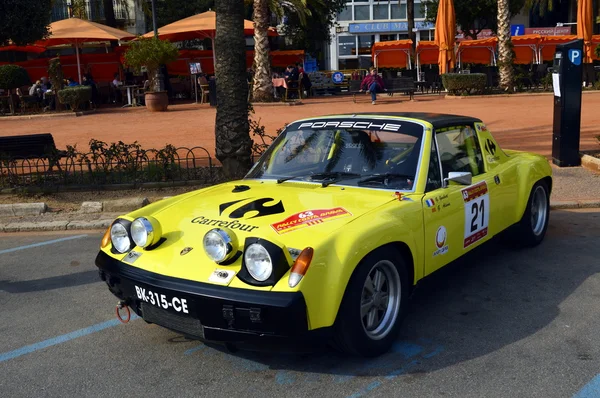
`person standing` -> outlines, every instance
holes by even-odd
[[[375,105],[376,103],[376,93],[380,92],[387,91],[384,85],[383,79],[377,74],[377,70],[371,67],[370,72],[363,80],[360,87],[360,92],[366,91],[370,93],[372,100],[372,104]]]

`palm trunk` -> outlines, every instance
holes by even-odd
[[[253,19],[255,24],[254,37],[255,43],[254,66],[253,91],[253,102],[270,102],[274,100],[273,87],[271,78],[270,55],[270,51],[268,38],[269,18],[269,13],[268,0],[254,0],[254,12]]]
[[[215,65],[217,105],[215,134],[216,142],[216,157],[222,163],[224,176],[229,179],[235,179],[243,177],[251,167],[251,160],[252,140],[249,134],[248,105],[248,86],[246,78],[245,42],[243,29],[244,11],[244,2],[237,0],[217,0],[215,3],[216,21],[215,53],[216,59]]]
[[[514,91],[514,83],[513,48],[510,33],[510,25],[509,2],[508,0],[498,0],[498,62],[499,68],[500,86],[503,90],[511,92]]]
[[[105,20],[105,24],[108,26],[113,27],[117,27],[113,4],[113,0],[103,0],[103,5]]]
[[[412,40],[413,54],[415,53],[416,49],[416,34],[413,30],[415,26],[414,15],[414,0],[407,0],[406,4],[407,8],[408,33],[408,37]],[[400,1],[399,3],[398,7],[399,5],[400,7]]]

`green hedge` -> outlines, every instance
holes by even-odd
[[[466,74],[448,73],[442,75],[442,83],[451,95],[467,95],[475,93],[481,93],[485,90],[487,79],[487,75],[482,73]]]
[[[58,98],[61,104],[68,104],[73,111],[77,111],[81,104],[91,101],[92,91],[91,86],[77,86],[73,87],[68,87],[58,91]]]
[[[27,86],[31,84],[30,78],[26,70],[20,66],[8,64],[0,66],[0,88],[9,90],[18,88],[23,86]]]

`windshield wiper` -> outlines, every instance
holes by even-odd
[[[311,179],[326,179],[329,181],[323,181],[322,187],[327,187],[327,186],[345,179],[349,179],[362,177],[361,174],[345,172],[323,172],[321,173],[317,173],[310,176]]]
[[[396,173],[384,173],[382,174],[376,174],[368,176],[358,181],[356,185],[360,185],[367,182],[376,181],[381,181],[384,185],[388,185],[387,181],[388,179],[403,178],[410,179],[415,178],[411,175]]]
[[[291,179],[299,177],[300,176],[288,176],[290,177],[285,177],[278,179],[277,180],[277,184],[279,184],[283,182],[287,181]]]

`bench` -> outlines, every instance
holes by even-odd
[[[0,160],[11,160],[35,158],[47,159],[49,164],[49,172],[55,164],[60,170],[59,159],[67,156],[67,151],[62,151],[57,149],[54,142],[53,137],[50,133],[35,134],[14,136],[6,136],[0,137]]]
[[[398,77],[400,78],[383,79],[385,87],[388,90],[378,94],[383,94],[387,93],[389,96],[393,96],[394,93],[398,92],[408,94],[411,101],[414,97],[416,89],[415,83],[412,77]],[[350,80],[349,91],[353,96],[353,100],[356,104],[356,95],[360,93],[361,80]]]

